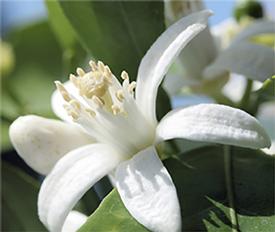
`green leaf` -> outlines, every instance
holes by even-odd
[[[3,120],[3,117],[1,120],[1,144],[0,142],[1,150],[1,154],[4,151],[6,151],[10,149],[11,147],[11,145],[9,137],[9,130],[10,122],[7,122]]]
[[[60,1],[60,4],[65,14],[71,23],[84,47],[97,59],[101,60],[105,63],[108,64],[115,74],[118,75],[125,69],[129,73],[132,80],[136,79],[137,69],[141,59],[145,53],[164,29],[163,2],[145,1],[146,2],[133,1],[80,1]]]
[[[232,148],[231,155],[231,159],[230,175],[226,174],[225,160],[222,147],[214,147],[202,148],[180,155],[180,159],[169,159],[164,162],[170,173],[177,189],[182,211],[183,231],[221,231],[225,232],[234,230],[234,211],[240,231],[258,232],[256,224],[249,221],[256,220],[262,226],[261,230],[266,231],[273,226],[275,222],[274,195],[274,157],[268,156],[260,151],[241,148]],[[234,203],[233,213],[229,207],[232,206],[232,200]],[[231,196],[229,190],[233,191]],[[229,177],[229,183],[226,177]]]
[[[13,48],[15,55],[16,64],[15,68],[16,73],[21,67],[28,65],[39,68],[50,74],[56,78],[61,75],[62,67],[62,50],[55,37],[47,21],[39,21],[21,28],[17,28],[9,33],[6,39],[10,42]]]
[[[75,71],[76,67],[81,66],[87,55],[79,43],[73,28],[67,18],[64,14],[62,8],[57,0],[44,0],[47,7],[48,13],[49,22],[60,44],[63,48],[62,59],[63,57],[63,65],[64,75],[67,76],[71,72]]]
[[[21,113],[28,114],[36,114],[44,116],[48,116],[52,117],[54,116],[51,109],[51,96],[55,88],[54,83],[54,76],[52,76],[45,70],[41,69],[36,66],[31,67],[29,66],[22,68],[16,73],[15,73],[10,81],[10,85],[11,85],[13,89],[13,93],[17,96],[17,99],[20,99],[21,109]]]
[[[117,191],[114,189],[103,201],[100,205],[98,209],[89,217],[87,221],[77,232],[88,232],[86,231],[93,232],[102,231],[123,232],[129,232],[127,231],[136,232],[148,232],[148,230],[141,225],[133,218],[131,216],[126,209],[123,204]]]
[[[273,231],[275,227],[275,216],[258,216],[238,215],[239,219],[239,223],[241,230],[242,231],[246,232],[247,231]],[[215,225],[212,223],[206,220],[204,220],[205,225],[207,229],[207,231],[216,232],[221,232],[219,231],[228,232],[226,231],[231,232],[233,231],[231,227],[225,223],[213,213],[210,213],[210,216],[211,220],[215,222]],[[230,209],[224,205],[220,203],[210,200],[217,209],[225,215],[229,216],[228,211],[229,213]]]
[[[24,173],[20,170],[2,161],[2,231],[47,231],[40,222],[38,218],[37,209],[37,198],[39,189],[39,185],[36,180]]]
[[[55,34],[56,34],[57,38],[62,46],[63,46],[65,50],[67,48],[71,48],[75,45],[76,41],[75,33],[74,33],[73,29],[65,16],[57,0],[45,0],[45,3],[48,11],[48,15],[49,21]]]

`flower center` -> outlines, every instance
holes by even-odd
[[[86,73],[83,69],[77,68],[77,75],[70,74],[70,82],[73,83],[74,91],[68,91],[65,86],[58,81],[55,82],[58,89],[66,103],[64,107],[69,115],[72,117],[73,121],[81,125],[89,134],[100,142],[111,144],[117,148],[126,155],[130,157],[140,150],[152,144],[154,139],[155,128],[144,117],[137,105],[134,96],[134,90],[137,82],[130,82],[127,72],[123,71],[121,77],[123,80],[122,85],[112,73],[109,67],[101,62],[96,63],[90,60],[91,71]]]

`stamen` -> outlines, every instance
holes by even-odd
[[[92,69],[92,71],[97,71],[98,67],[97,69],[97,66],[95,62],[91,60],[89,63],[89,64]]]
[[[72,117],[74,119],[72,120],[77,120],[79,117],[79,113],[77,112],[68,105],[63,105],[64,109],[67,111],[68,115]]]
[[[96,113],[92,110],[88,108],[85,109],[85,110],[90,116],[95,117],[96,115]]]
[[[122,90],[118,90],[115,94],[117,99],[121,102],[125,99],[123,93],[123,91]]]
[[[129,76],[127,72],[126,71],[122,71],[121,76],[122,79],[124,80],[129,79]]]
[[[105,68],[106,77],[110,79],[111,79],[112,75],[112,73],[109,67],[109,66],[106,65]]]
[[[114,115],[116,115],[120,113],[121,111],[120,107],[116,105],[112,105],[112,111]]]
[[[62,96],[65,101],[69,102],[71,99],[71,97],[70,97],[68,92],[60,81],[56,81],[54,82],[56,86],[56,87]]]
[[[96,106],[100,107],[100,108],[104,106],[104,102],[103,99],[100,98],[94,95],[92,98],[93,102],[97,105]]]
[[[128,87],[128,89],[129,93],[133,94],[134,92],[135,87],[136,89],[136,82],[135,81],[131,82],[131,83]]]
[[[73,99],[69,102],[69,103],[73,108],[79,111],[81,109],[81,105],[80,104],[77,100]]]
[[[71,74],[70,74],[69,78],[72,83],[77,87],[79,86],[79,81],[75,75]]]
[[[99,69],[103,74],[105,70],[105,66],[103,62],[102,61],[98,61],[98,62],[97,64]]]
[[[78,75],[82,77],[83,76],[86,74],[84,70],[81,68],[77,68],[76,72],[77,72]]]

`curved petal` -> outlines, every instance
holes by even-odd
[[[160,160],[154,147],[150,147],[138,153],[130,160],[124,162],[119,165],[116,171],[116,186],[123,202],[125,206],[133,217],[140,223],[152,231],[157,232],[163,232],[172,231],[174,232],[181,231],[181,223],[180,208],[175,187],[171,178],[168,172]]]
[[[250,43],[246,42],[242,42],[230,47],[226,50],[220,53],[217,59],[209,66],[205,69],[204,74],[206,78],[213,78],[218,76],[227,71],[240,74],[254,80],[263,81],[271,77],[275,73],[274,58],[275,54],[273,49],[265,46]]]
[[[242,42],[241,41],[260,34],[275,33],[275,22],[270,20],[269,21],[265,20],[256,20],[256,21],[248,26],[242,31],[233,39],[232,44],[236,44],[240,42]]]
[[[48,174],[57,161],[68,152],[76,148],[93,142],[93,140],[84,133],[75,125],[62,122],[57,120],[49,119],[33,115],[18,117],[12,124],[9,129],[9,133],[11,141],[18,154],[19,154],[28,165],[41,174]]]
[[[158,87],[171,64],[176,58],[180,52],[187,44],[190,40],[206,27],[208,17],[212,14],[209,10],[205,10],[200,12],[192,14],[183,18],[171,26],[161,35],[147,52],[143,58],[139,67],[137,80],[136,95],[137,103],[144,114],[152,123],[156,124],[155,107],[155,103]]]
[[[85,215],[77,211],[71,211],[67,217],[63,226],[61,232],[76,232],[86,221],[88,217]]]
[[[187,108],[175,110],[169,113],[162,119],[157,128],[157,141],[175,138],[182,138],[196,141],[207,142],[211,142],[252,148],[256,149],[258,148],[269,147],[271,144],[270,139],[264,129],[255,118],[251,116],[244,111],[227,106],[214,104],[199,104],[201,105],[192,106]]]
[[[270,148],[266,148],[262,149],[261,150],[266,153],[266,154],[275,156],[275,141],[274,139],[271,143],[271,144]]]
[[[69,153],[60,160],[42,184],[39,194],[38,201],[38,211],[40,219],[51,232],[59,232],[61,229],[67,216],[71,210],[88,189],[94,185],[99,180],[106,175],[116,167],[123,159],[111,148],[104,144],[92,144],[74,150]]]

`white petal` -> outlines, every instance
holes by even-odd
[[[232,44],[236,44],[242,41],[242,40],[249,39],[249,37],[252,37],[257,35],[271,33],[275,33],[275,23],[274,21],[260,20],[256,20],[256,21],[248,26],[236,36],[232,42]]]
[[[216,41],[216,44],[219,50],[221,50],[227,47],[229,47],[228,46],[232,40],[232,36],[233,38],[236,31],[237,32],[238,31],[240,26],[238,24],[235,19],[231,18],[228,18],[211,27],[211,29],[210,29]]]
[[[158,157],[158,156],[154,147],[150,147],[138,153],[130,160],[126,161],[119,165],[116,171],[116,183],[118,191],[125,206],[133,217],[140,223],[153,232],[168,232],[166,231],[176,232],[181,230],[181,223],[180,208],[175,187],[169,174]]]
[[[136,96],[137,102],[145,116],[153,123],[156,123],[155,108],[155,104],[158,87],[171,64],[176,58],[180,52],[187,44],[191,39],[206,27],[208,17],[212,14],[210,11],[205,10],[197,13],[192,14],[180,20],[171,26],[161,35],[147,52],[143,58],[139,67],[137,81]]]
[[[240,74],[254,80],[263,81],[269,78],[273,75],[275,71],[274,58],[275,54],[273,49],[265,46],[250,43],[246,42],[242,42],[230,47],[224,51],[220,53],[217,59],[209,66],[205,70],[204,74],[206,78],[213,78],[218,76],[227,71]]]
[[[72,151],[62,158],[56,165],[51,172],[46,178],[42,184],[38,199],[38,210],[40,219],[51,232],[59,232],[61,229],[67,216],[71,210],[88,189],[94,185],[99,180],[115,168],[122,159],[113,149],[104,144],[91,144]]]
[[[182,138],[197,141],[206,142],[210,142],[253,148],[258,148],[269,147],[271,144],[270,139],[264,129],[255,118],[243,111],[228,106],[213,104],[199,104],[201,105],[192,106],[187,108],[175,110],[170,112],[162,119],[157,128],[157,141],[175,138]]]
[[[41,174],[47,174],[61,157],[71,150],[76,148],[93,142],[93,140],[85,134],[76,126],[56,120],[45,118],[33,115],[18,117],[10,127],[9,132],[11,141],[18,154],[21,156],[28,165]]]
[[[266,148],[262,149],[261,150],[266,153],[266,154],[275,156],[275,140],[273,140],[271,144],[270,148]]]
[[[63,226],[61,232],[76,232],[86,221],[88,217],[85,215],[77,211],[71,211],[67,217]]]

